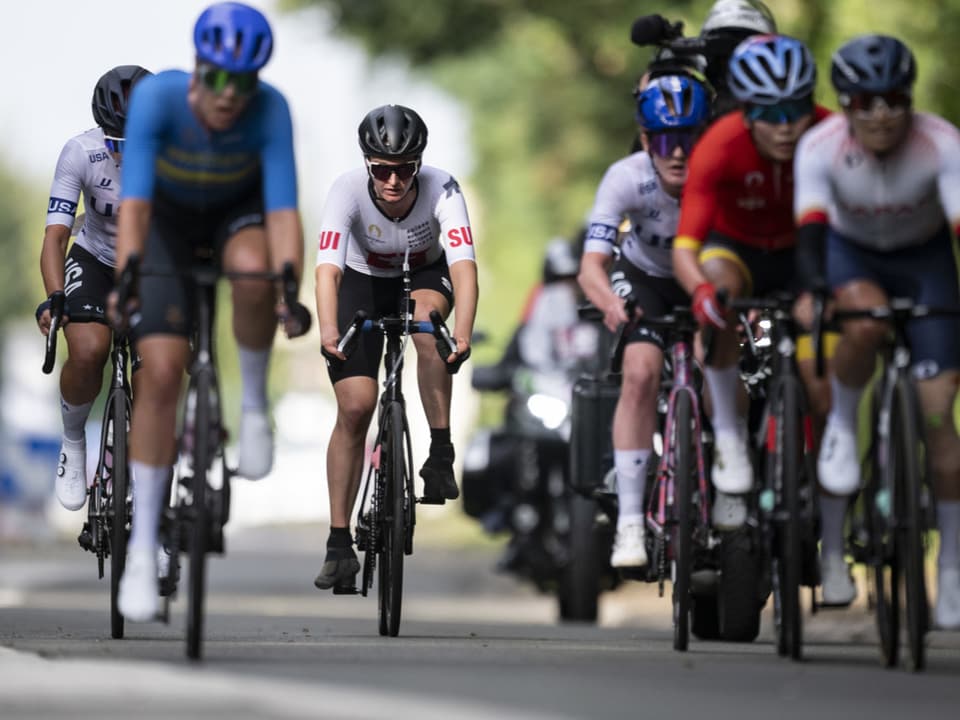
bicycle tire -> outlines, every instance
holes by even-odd
[[[405,425],[402,405],[398,402],[391,402],[386,409],[386,420],[380,440],[381,444],[380,470],[378,480],[384,483],[383,491],[382,540],[378,583],[379,595],[380,635],[396,637],[399,632],[402,605],[403,567],[406,544],[406,517],[405,506],[407,482],[406,454],[404,449]]]
[[[200,659],[202,652],[207,540],[209,520],[206,499],[206,474],[210,461],[210,378],[204,371],[193,375],[192,381],[196,395],[195,416],[194,420],[192,497],[190,506],[189,583],[187,617],[187,632],[186,653],[189,658],[195,660]]]
[[[111,573],[110,597],[111,601],[111,635],[115,640],[124,637],[124,618],[118,607],[118,596],[120,579],[124,572],[130,521],[127,500],[130,488],[127,455],[127,442],[128,420],[130,413],[130,402],[125,392],[117,390],[110,397],[109,419],[104,428],[112,425],[112,466],[111,475],[112,491],[108,515],[110,521]]]
[[[692,523],[693,484],[696,465],[694,461],[695,451],[692,429],[693,420],[691,398],[687,392],[680,392],[677,396],[674,422],[675,438],[674,456],[675,460],[673,509],[675,524],[673,530],[673,569],[672,592],[673,601],[674,649],[678,651],[687,651],[689,641],[691,601],[690,590],[693,546]]]
[[[924,539],[925,525],[921,500],[921,488],[922,476],[918,462],[920,442],[917,423],[918,407],[913,387],[906,378],[899,380],[895,388],[895,414],[892,426],[895,430],[894,446],[898,455],[897,489],[895,506],[898,520],[897,547],[903,569],[904,593],[906,611],[907,637],[911,668],[916,672],[925,667],[925,652],[924,641],[927,628],[927,617],[928,611],[924,572]]]
[[[802,615],[800,603],[800,589],[802,569],[802,514],[799,489],[800,477],[799,469],[802,461],[800,453],[801,430],[800,421],[799,387],[793,383],[784,383],[781,392],[780,416],[777,420],[777,452],[781,459],[778,465],[782,469],[780,490],[782,521],[779,525],[779,568],[778,586],[781,614],[778,635],[778,649],[781,655],[788,655],[795,660],[802,659]]]
[[[887,489],[886,479],[882,474],[884,468],[888,468],[892,459],[880,457],[880,443],[875,441],[868,482],[865,489],[865,518],[868,523],[868,536],[870,540],[870,561],[872,568],[875,603],[875,617],[883,662],[887,668],[897,665],[899,654],[900,607],[899,596],[899,578],[900,574],[899,559],[895,549],[894,534],[890,528],[888,511],[880,507],[878,497],[880,491]],[[872,427],[878,427],[881,398],[881,389],[877,388],[873,396]]]

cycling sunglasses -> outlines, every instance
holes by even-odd
[[[376,179],[383,182],[387,182],[394,173],[399,180],[405,182],[409,180],[418,173],[420,166],[420,160],[409,161],[401,164],[392,164],[378,163],[366,160],[367,167],[371,175]]]
[[[197,69],[201,80],[206,87],[217,95],[221,93],[231,84],[238,95],[249,95],[256,90],[258,82],[257,73],[235,73],[221,68],[210,66],[202,66]]]
[[[844,94],[839,95],[839,101],[842,107],[851,111],[861,117],[870,116],[883,106],[890,114],[899,114],[905,112],[912,104],[912,97],[909,92],[905,92],[901,90],[893,90],[888,92],[878,93],[865,92],[852,95]]]
[[[814,104],[811,97],[784,101],[771,105],[748,105],[744,111],[746,118],[751,121],[760,121],[773,124],[790,123],[796,122],[805,116],[812,114],[814,110]]]
[[[125,138],[120,137],[105,135],[103,140],[108,151],[112,153],[122,153],[125,145]]]
[[[650,133],[646,133],[651,153],[664,158],[672,157],[677,147],[681,148],[685,156],[689,156],[699,136],[699,131],[691,130],[670,130]]]

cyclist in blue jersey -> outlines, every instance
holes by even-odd
[[[280,271],[285,262],[292,262],[300,275],[303,256],[302,229],[298,209],[291,117],[285,99],[275,88],[259,80],[258,73],[270,58],[273,42],[269,23],[260,11],[238,2],[212,4],[199,16],[194,31],[196,66],[192,73],[168,70],[139,83],[131,99],[124,152],[122,203],[117,236],[117,269],[123,269],[132,253],[140,254],[147,266],[181,268],[204,262],[217,261],[224,270],[245,272]],[[133,410],[130,438],[131,471],[134,485],[133,521],[125,571],[120,585],[119,606],[127,620],[152,620],[158,608],[157,577],[158,524],[167,483],[177,452],[175,434],[177,400],[190,355],[188,338],[192,330],[192,292],[187,279],[144,275],[139,286],[140,307],[131,324],[144,360]],[[233,281],[234,334],[237,339],[243,387],[237,474],[253,480],[265,476],[272,466],[273,442],[267,410],[266,374],[278,314],[291,338],[303,330],[296,318],[305,308],[286,308],[277,303],[276,290],[269,282]]]

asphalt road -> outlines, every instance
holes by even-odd
[[[863,604],[806,618],[806,661],[797,664],[775,656],[767,615],[760,639],[749,646],[692,640],[689,653],[673,652],[668,597],[658,598],[655,586],[632,584],[604,597],[600,626],[557,625],[553,601],[491,571],[495,557],[489,548],[449,549],[419,538],[416,555],[408,559],[401,637],[378,636],[375,597],[335,597],[312,588],[323,537],[322,528],[286,527],[244,531],[230,540],[228,557],[212,559],[204,662],[193,664],[184,659],[184,599],[176,602],[170,624],[128,625],[125,640],[109,639],[107,580],[96,580],[94,557],[69,544],[0,547],[0,718],[273,718],[489,718],[605,718],[636,717],[775,718],[891,717],[955,718],[960,716],[960,634],[930,633],[928,670],[921,674],[881,668],[871,617]]]

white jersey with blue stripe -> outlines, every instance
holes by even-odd
[[[594,205],[589,216],[589,226],[584,251],[611,255],[618,237],[619,228],[626,218],[631,225],[622,242],[621,250],[624,257],[643,272],[656,277],[672,277],[672,246],[679,219],[679,200],[667,194],[663,189],[650,157],[646,152],[637,152],[616,162],[608,168],[597,190]]]
[[[73,228],[80,195],[84,197],[85,218],[75,242],[93,255],[99,261],[113,268],[115,262],[116,222],[120,199],[120,168],[105,147],[103,130],[94,128],[72,138],[66,143],[59,156],[48,202],[47,226],[58,224]]]

